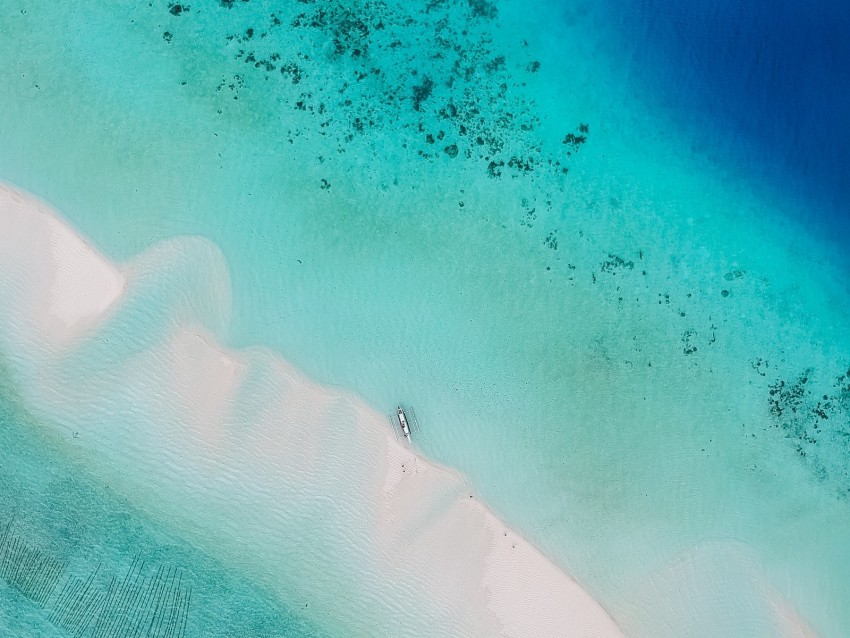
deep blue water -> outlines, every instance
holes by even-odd
[[[634,82],[646,88],[644,94],[651,107],[662,109],[672,125],[685,131],[694,149],[726,164],[734,171],[766,185],[797,207],[804,221],[833,238],[850,239],[850,36],[850,2],[816,0],[622,0],[610,1],[605,9],[613,26],[612,54],[622,56]]]

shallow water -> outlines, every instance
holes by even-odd
[[[414,405],[423,427],[420,449],[464,472],[481,496],[589,588],[633,635],[665,635],[650,620],[680,615],[690,635],[714,635],[718,606],[698,593],[688,600],[642,597],[678,558],[709,566],[730,552],[763,576],[695,568],[693,592],[716,581],[739,595],[726,635],[770,635],[755,592],[762,578],[792,601],[822,635],[843,635],[850,626],[846,608],[850,555],[842,541],[850,525],[848,490],[847,288],[841,247],[826,236],[841,200],[842,147],[811,127],[792,152],[776,152],[788,126],[758,128],[755,115],[723,128],[744,98],[706,102],[698,97],[726,78],[730,95],[741,85],[724,74],[727,62],[709,65],[702,83],[657,81],[683,74],[681,49],[656,35],[670,30],[660,16],[641,32],[643,15],[669,16],[669,8],[634,3],[621,14],[565,2],[530,13],[518,3],[273,3],[245,2],[179,5],[123,3],[113,8],[19,2],[4,7],[0,53],[7,96],[0,104],[0,176],[46,197],[112,258],[126,259],[159,240],[182,234],[204,235],[222,249],[230,275],[216,268],[213,286],[233,288],[232,316],[215,304],[196,312],[233,345],[264,343],[320,381],[352,389],[387,412],[401,399]],[[832,173],[812,163],[800,183],[774,177],[795,167],[789,157],[817,158],[817,148],[830,150]],[[779,120],[786,122],[809,102],[806,92]],[[697,32],[704,23],[686,13],[678,18]],[[683,635],[683,625],[669,620],[670,635]],[[768,96],[783,85],[766,79]],[[834,117],[828,100],[820,123]],[[657,88],[683,84],[672,96]]]
[[[249,579],[224,566],[168,531],[168,525],[133,507],[108,485],[92,477],[58,437],[52,436],[22,408],[13,385],[4,370],[0,399],[0,473],[0,512],[3,518],[0,539],[0,619],[4,632],[17,636],[276,636],[323,636],[300,609],[288,608]]]

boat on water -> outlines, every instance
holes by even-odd
[[[397,416],[401,430],[405,437],[407,438],[408,442],[411,442],[410,427],[404,410],[401,406],[397,406]]]

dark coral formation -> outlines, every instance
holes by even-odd
[[[418,111],[422,111],[422,103],[429,99],[433,92],[435,84],[431,78],[427,76],[423,77],[422,84],[414,85],[412,89],[412,105],[414,110]]]
[[[486,0],[467,0],[473,17],[491,20],[496,18],[498,14],[495,4]]]
[[[768,408],[773,421],[773,427],[784,435],[792,445],[795,452],[807,465],[819,480],[829,485],[836,493],[845,498],[850,497],[850,369],[835,376],[827,383],[817,380],[813,369],[806,369],[790,380],[776,379],[769,387]],[[767,363],[758,358],[754,366],[761,374]]]
[[[190,11],[190,5],[173,4],[173,3],[169,5],[169,12],[174,16],[179,16],[186,12]]]
[[[570,150],[566,153],[569,155],[573,152],[579,150],[582,145],[586,143],[587,139],[587,134],[589,131],[589,126],[586,124],[580,124],[578,128],[578,133],[568,133],[562,141],[562,144],[567,146]]]

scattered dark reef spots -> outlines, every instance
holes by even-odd
[[[723,277],[726,282],[733,282],[737,280],[741,279],[746,275],[746,271],[742,270],[735,270],[725,273]],[[731,293],[731,290],[727,288],[723,288],[720,292],[721,296],[725,298],[729,297]]]
[[[238,95],[239,90],[244,86],[244,79],[241,74],[237,74],[228,80],[222,80],[216,88],[216,92],[221,92],[227,89],[234,100],[238,100],[239,96]]]
[[[850,369],[833,376],[831,380],[825,381],[816,378],[815,370],[809,367],[790,380],[779,378],[769,385],[768,408],[775,428],[791,443],[796,454],[809,468],[817,479],[826,484],[843,498],[850,498]],[[757,358],[752,367],[761,375],[768,363]]]
[[[234,23],[221,48],[247,71],[224,72],[216,90],[228,89],[236,101],[246,85],[234,79],[251,72],[270,82],[281,104],[316,120],[281,132],[290,144],[305,136],[325,138],[329,153],[344,154],[357,145],[358,152],[372,152],[390,137],[397,139],[401,150],[411,150],[421,160],[434,161],[442,155],[475,163],[492,179],[525,179],[541,196],[540,206],[552,207],[549,191],[563,188],[572,154],[588,141],[589,124],[565,125],[565,137],[544,135],[535,94],[526,82],[540,70],[540,62],[532,58],[525,41],[499,45],[494,33],[500,19],[497,3],[486,0],[431,0],[426,3],[389,3],[383,0],[302,0],[282,4],[250,25],[238,9],[248,0],[220,0],[221,20]],[[187,18],[189,5],[169,3],[169,13]],[[432,148],[438,140],[444,154]]]
[[[15,534],[14,521],[9,521],[0,532],[0,578],[44,612],[51,625],[73,636],[100,638],[183,638],[186,632],[191,602],[192,589],[183,571],[175,566],[149,565],[137,555],[125,573],[109,575],[97,567],[81,578],[69,573],[69,566]]]
[[[733,270],[735,271],[727,272],[724,276],[725,281],[733,281],[737,279],[741,279],[746,273],[746,271],[738,270]]]
[[[507,166],[513,169],[516,173],[525,174],[533,172],[534,168],[534,157],[524,158],[520,158],[516,156],[512,156],[507,162]]]
[[[521,225],[530,228],[532,227],[537,218],[536,209],[527,198],[521,198],[521,207],[524,212],[524,216],[521,220]]]
[[[499,55],[484,64],[484,68],[487,73],[495,73],[501,71],[505,69],[505,55]]]
[[[685,331],[682,335],[681,339],[683,346],[683,355],[690,355],[696,353],[698,349],[696,345],[695,346],[693,342],[697,336],[696,331],[690,329]]]
[[[493,20],[497,17],[498,11],[494,3],[483,0],[467,0],[468,3],[471,10],[471,15],[476,18],[481,18],[489,20]]]
[[[767,371],[770,367],[769,361],[760,357],[757,357],[750,362],[753,369],[762,377],[766,377]]]
[[[619,271],[626,270],[634,270],[634,262],[630,260],[627,261],[617,255],[609,253],[608,258],[601,263],[600,267],[601,271],[606,273],[615,274]]]
[[[557,230],[551,230],[548,234],[544,240],[545,245],[552,250],[558,250],[558,245]]]
[[[280,73],[289,78],[292,84],[299,84],[302,78],[302,70],[296,63],[288,62],[280,66]]]

